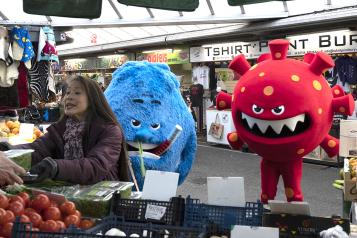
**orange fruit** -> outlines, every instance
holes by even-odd
[[[19,132],[19,128],[18,127],[14,127],[13,129],[12,127],[11,133],[16,134],[20,133]]]
[[[12,129],[14,126],[14,122],[9,120],[9,121],[6,122],[6,126],[10,129]]]
[[[35,129],[34,135],[35,134],[37,138],[41,136],[42,132],[41,131],[37,129],[38,130]]]
[[[17,128],[21,127],[20,126],[20,122],[19,121],[15,121],[14,123],[14,127]]]

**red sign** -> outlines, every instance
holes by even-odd
[[[167,63],[168,59],[167,61],[167,53],[152,53],[154,54],[150,54],[146,55],[146,57],[147,61],[152,62],[154,62]]]

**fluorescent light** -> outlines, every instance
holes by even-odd
[[[167,49],[163,49],[155,50],[143,51],[142,53],[146,54],[147,53],[163,52],[168,52],[172,53],[173,49],[171,48]]]
[[[122,55],[114,54],[116,55],[107,55],[99,56],[96,58],[110,58],[124,56]]]

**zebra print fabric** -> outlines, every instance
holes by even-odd
[[[48,102],[50,94],[49,93],[49,83],[48,79],[49,67],[49,62],[47,61],[42,61],[38,62],[35,60],[33,60],[31,69],[29,69],[29,79],[30,77],[29,83],[31,91],[34,96],[41,101]]]

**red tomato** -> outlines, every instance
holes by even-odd
[[[58,226],[59,230],[63,230],[66,229],[66,226],[64,222],[62,221],[56,221],[56,222]]]
[[[68,201],[66,202],[65,202],[60,205],[60,209],[63,214],[66,215],[70,215],[75,214],[76,210],[75,204],[72,202]]]
[[[43,215],[43,219],[46,220],[60,220],[61,218],[61,213],[59,209],[60,208],[54,207],[48,207],[48,208],[44,210]]]
[[[24,201],[25,205],[25,207],[28,207],[30,202],[30,198],[29,194],[25,192],[22,192],[18,194]]]
[[[21,197],[17,195],[14,195],[10,197],[9,203],[11,203],[17,201],[21,202],[24,206],[25,204],[25,203],[22,197]]]
[[[7,198],[8,197],[2,194],[0,194],[0,208],[6,209],[8,207],[9,203],[9,199]]]
[[[11,222],[13,222],[15,220],[15,216],[13,212],[9,210],[7,210],[5,214],[2,216],[1,220],[1,224],[5,224]]]
[[[64,220],[66,227],[68,227],[72,224],[76,226],[77,227],[79,227],[80,223],[80,218],[78,216],[74,215],[70,215],[68,216],[64,219]]]
[[[74,214],[75,215],[79,217],[80,219],[81,217],[81,212],[78,210],[76,210]]]
[[[33,199],[31,203],[31,207],[38,211],[41,211],[49,207],[50,206],[50,202],[49,197],[43,194],[39,194]]]
[[[41,215],[35,212],[33,212],[27,216],[29,217],[29,218],[34,227],[39,227],[40,225],[43,221]]]
[[[12,222],[7,222],[9,223],[4,224],[2,228],[2,235],[9,238],[11,237],[12,230],[13,224]]]
[[[31,222],[28,216],[23,214],[23,215],[20,216],[20,222],[26,223],[30,223]]]
[[[84,229],[88,229],[92,227],[93,227],[94,223],[92,220],[86,219],[82,219],[84,220],[81,220],[80,224],[80,228]]]
[[[33,212],[37,213],[35,209],[31,208],[25,208],[24,213],[25,215],[29,216],[30,213],[35,213]]]
[[[58,226],[56,222],[57,221],[51,220],[49,220],[44,222],[40,225],[40,229],[41,231],[50,232],[54,232],[58,231]]]
[[[0,208],[0,224],[2,224],[1,219],[2,221],[2,215],[3,217],[6,213],[6,210],[2,208]]]
[[[24,212],[24,206],[21,202],[17,201],[13,202],[12,201],[9,205],[8,210],[12,211],[13,212],[15,216],[19,216],[23,214]]]
[[[58,203],[56,201],[50,200],[50,207],[59,207]]]

